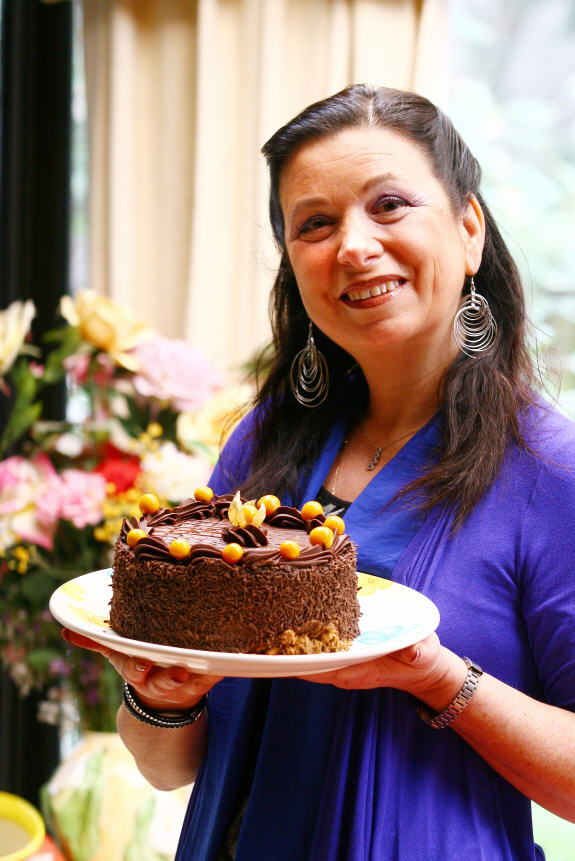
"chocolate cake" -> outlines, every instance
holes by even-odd
[[[344,532],[341,518],[325,518],[318,502],[307,503],[301,510],[281,505],[275,497],[265,497],[255,506],[236,495],[212,496],[209,488],[201,488],[189,499],[173,509],[160,508],[158,504],[141,504],[142,517],[125,520],[116,544],[112,578],[113,594],[110,609],[110,623],[115,632],[128,638],[181,647],[215,651],[274,654],[301,654],[346,649],[359,632],[355,546]]]

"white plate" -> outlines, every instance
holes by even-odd
[[[432,633],[439,625],[439,612],[431,600],[408,587],[368,574],[358,573],[359,597],[362,614],[360,620],[360,634],[353,642],[349,650],[341,652],[291,656],[281,655],[275,656],[194,650],[154,644],[121,637],[110,628],[108,620],[112,591],[111,568],[80,576],[61,585],[54,593],[50,601],[50,612],[65,627],[118,651],[148,660],[162,666],[178,665],[202,673],[240,677],[282,677],[309,675],[358,663],[398,650],[414,643]]]

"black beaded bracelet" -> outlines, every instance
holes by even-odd
[[[153,710],[146,710],[138,700],[133,690],[126,681],[123,687],[123,703],[131,715],[140,721],[148,725],[168,729],[178,729],[192,724],[200,718],[206,710],[207,704],[207,695],[204,695],[194,707],[188,711],[176,715],[166,714]]]

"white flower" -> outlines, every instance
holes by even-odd
[[[55,442],[54,447],[57,452],[71,459],[79,456],[82,452],[84,448],[84,442],[80,437],[72,433],[67,432],[60,435]]]
[[[52,702],[48,700],[44,700],[39,703],[37,717],[39,722],[55,726],[59,725],[61,714],[61,710],[60,705],[56,702]]]
[[[21,349],[30,328],[31,323],[35,315],[35,305],[30,299],[25,302],[15,301],[5,310],[0,312],[0,381],[10,369]]]
[[[156,451],[145,454],[141,461],[142,474],[139,479],[143,492],[153,492],[159,496],[172,502],[179,502],[191,496],[196,488],[206,483],[212,468],[208,458],[184,453],[178,450],[174,443],[166,442]]]

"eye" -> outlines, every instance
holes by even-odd
[[[372,209],[375,214],[390,215],[399,214],[404,209],[411,205],[402,197],[395,195],[381,195],[376,201]]]
[[[301,237],[306,235],[310,238],[316,238],[316,235],[321,235],[322,231],[331,226],[331,222],[326,216],[316,215],[305,220],[297,229],[297,235]]]

